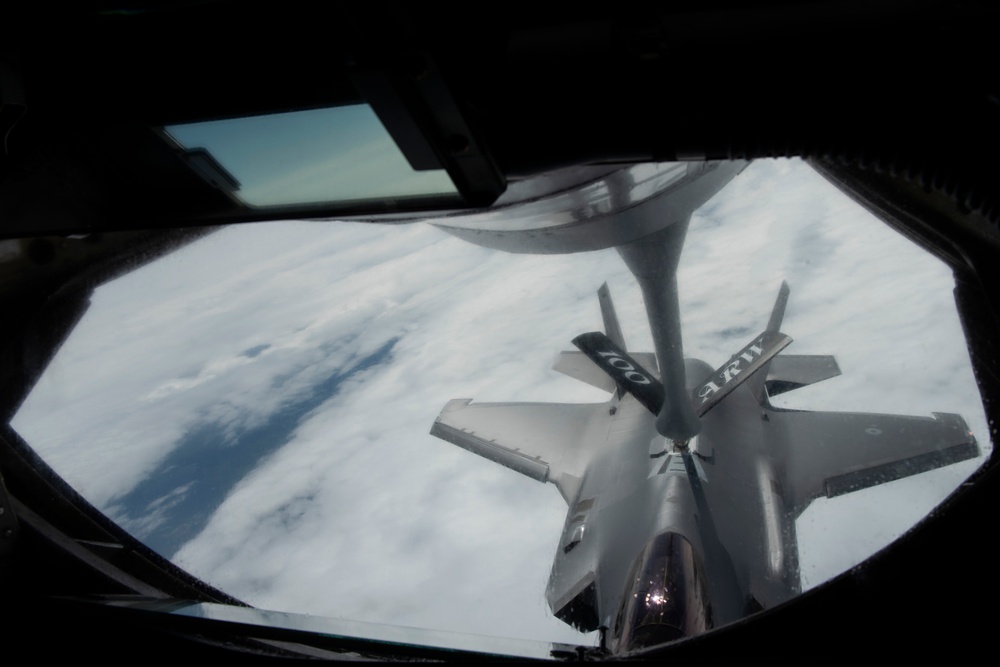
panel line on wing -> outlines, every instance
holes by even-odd
[[[455,399],[446,405],[432,427],[430,434],[540,482],[552,481],[568,501],[585,471],[595,447],[605,441],[613,421],[606,403],[590,404],[546,403],[474,403],[469,399]]]
[[[515,449],[508,449],[495,443],[484,439],[471,432],[466,431],[436,421],[431,430],[432,435],[513,470],[543,483],[548,481],[549,475],[549,465],[538,457],[531,457]]]

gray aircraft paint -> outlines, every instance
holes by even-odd
[[[432,434],[559,489],[569,507],[546,594],[553,613],[582,630],[602,629],[604,648],[618,653],[643,647],[622,645],[623,628],[616,622],[628,602],[629,572],[638,554],[662,534],[683,536],[704,569],[713,627],[786,601],[800,591],[795,519],[815,497],[838,495],[978,456],[978,447],[961,416],[937,414],[932,418],[864,414],[787,411],[757,401],[747,375],[701,419],[701,432],[690,442],[671,441],[657,432],[654,415],[629,392],[601,404],[473,403],[466,399],[449,402],[433,426]],[[686,359],[686,377],[708,378],[718,373],[701,360]],[[692,403],[704,382],[697,381],[687,386]],[[812,375],[822,378],[829,360],[817,356],[821,369]],[[806,368],[808,361],[798,357],[795,367]],[[771,374],[770,381],[781,382],[782,376]]]
[[[589,219],[595,237],[588,241],[586,224],[539,229],[479,230],[443,226],[446,231],[481,245],[516,252],[568,252],[607,246],[609,224],[630,246],[619,251],[642,287],[658,362],[658,374],[629,356],[625,363],[641,377],[657,378],[663,387],[663,404],[655,414],[628,392],[628,383],[615,376],[610,386],[622,388],[600,404],[474,403],[467,399],[449,402],[432,427],[432,434],[559,489],[569,508],[545,595],[554,614],[582,630],[600,629],[602,649],[623,654],[714,627],[785,601],[800,591],[795,519],[815,497],[839,495],[978,456],[978,445],[961,416],[937,414],[932,418],[782,410],[769,405],[768,386],[785,391],[840,374],[833,358],[822,356],[774,356],[792,340],[778,331],[789,295],[784,284],[764,331],[717,370],[702,361],[682,357],[675,273],[689,216],[743,168],[724,169],[706,171],[715,176],[710,188],[699,183],[700,171],[672,181],[664,191],[630,207],[609,185],[611,207],[606,216]],[[595,386],[601,385],[585,367],[588,359],[563,353],[555,367]],[[646,594],[646,616],[633,614],[649,571],[663,575],[659,594]],[[612,338],[621,337],[609,294],[600,297],[606,329]],[[665,555],[657,571],[648,556],[659,547]]]
[[[676,273],[691,215],[745,168],[747,161],[716,161],[701,163],[674,163],[633,167],[602,175],[590,182],[550,196],[480,214],[432,221],[446,232],[476,244],[508,252],[557,254],[616,248],[639,283],[645,303],[659,368],[676,369],[662,378],[665,396],[656,421],[657,432],[673,439],[687,439],[698,433],[700,423],[685,395],[685,381]],[[613,341],[621,331],[608,330]]]

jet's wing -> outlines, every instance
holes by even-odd
[[[456,399],[447,403],[431,429],[431,434],[442,439],[541,482],[552,481],[565,497],[571,497],[589,461],[594,446],[606,439],[610,422],[607,404],[501,403],[471,403],[471,399]]]
[[[979,456],[978,444],[962,417],[955,414],[933,413],[933,418],[876,414],[796,411],[769,411],[764,437],[771,437],[782,450],[785,467],[783,489],[786,505],[799,515],[813,499],[822,496],[833,497]]]

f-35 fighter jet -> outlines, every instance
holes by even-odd
[[[780,330],[790,291],[784,282],[764,330],[718,368],[682,355],[676,269],[690,214],[743,168],[730,164],[676,177],[660,194],[621,209],[618,226],[598,215],[581,225],[582,216],[544,230],[501,225],[445,229],[476,243],[517,252],[567,252],[614,245],[641,284],[656,353],[628,353],[606,284],[598,291],[605,331],[585,333],[572,340],[579,351],[561,353],[554,369],[609,392],[608,401],[594,404],[448,402],[432,427],[431,434],[539,481],[555,484],[569,507],[548,583],[547,600],[555,616],[583,631],[600,630],[600,651],[621,655],[696,634],[788,600],[800,591],[795,519],[818,497],[834,497],[978,456],[979,446],[961,415],[936,413],[931,417],[790,410],[772,406],[769,397],[841,374],[833,356],[780,354],[793,340]],[[658,213],[654,222],[644,218],[644,209]]]

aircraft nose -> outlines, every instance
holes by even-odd
[[[675,532],[665,532],[654,538],[642,551],[633,563],[612,631],[613,651],[619,653],[662,644],[709,630],[712,626],[712,611],[706,583],[703,578],[704,567],[699,556],[687,539]]]

